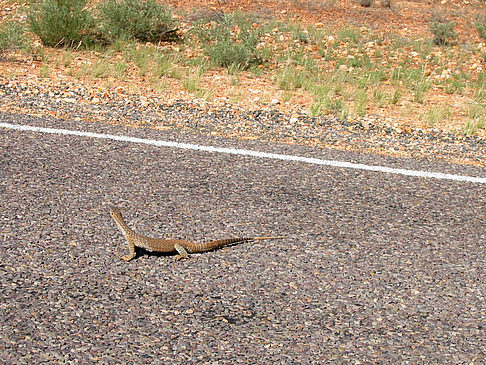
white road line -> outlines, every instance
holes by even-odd
[[[383,166],[354,163],[343,161],[318,159],[299,156],[269,153],[265,152],[241,149],[217,147],[157,140],[147,139],[125,136],[95,133],[90,132],[51,128],[38,127],[32,126],[4,123],[0,123],[0,127],[10,129],[22,131],[29,131],[43,133],[69,135],[102,139],[144,144],[156,146],[183,149],[248,156],[289,161],[293,161],[312,164],[371,171],[417,177],[431,178],[452,180],[486,184],[486,178],[426,171],[392,168]]]

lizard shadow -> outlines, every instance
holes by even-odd
[[[143,256],[144,256],[153,257],[151,256],[160,257],[166,257],[175,256],[176,253],[168,252],[151,252],[139,247],[135,247],[135,257],[131,260],[134,260],[138,259]]]

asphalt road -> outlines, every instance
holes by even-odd
[[[122,142],[0,129],[0,362],[8,364],[37,363],[170,363],[193,364],[279,363],[283,364],[360,363],[484,363],[486,359],[486,184],[411,177],[249,157],[155,147]],[[239,147],[324,158],[335,158],[399,167],[484,176],[484,170],[425,161],[404,160],[293,146],[205,138],[174,133],[78,123],[4,114],[0,114],[0,122],[15,123],[131,135],[141,137]],[[204,240],[238,236],[287,235],[288,239],[249,243],[191,256],[189,260],[174,262],[173,257],[141,253],[128,264],[119,259],[126,251],[124,239],[109,216],[108,205],[118,205],[133,229],[151,236]]]

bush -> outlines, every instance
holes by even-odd
[[[99,30],[104,38],[113,41],[121,37],[136,39],[145,42],[172,41],[177,39],[178,37],[175,27],[175,23],[169,10],[165,7],[155,2],[155,0],[109,0],[98,7],[101,24]]]
[[[486,40],[486,16],[478,16],[478,20],[475,24],[475,27],[478,32],[480,37]]]
[[[433,21],[429,26],[430,31],[434,36],[433,40],[434,44],[439,45],[450,45],[454,44],[458,37],[457,33],[454,29],[455,23],[451,21],[447,21],[442,18],[434,17]]]
[[[238,14],[234,14],[225,16],[222,22],[216,23],[211,23],[210,29],[200,29],[198,34],[203,43],[204,52],[209,57],[212,62],[218,66],[233,69],[245,70],[254,65],[263,64],[263,51],[256,48],[264,31],[261,28],[246,17]]]
[[[39,7],[32,7],[28,15],[28,20],[30,29],[35,35],[39,36],[43,44],[47,46],[56,47],[66,46],[69,47],[79,47],[81,44],[90,42],[90,37],[94,28],[94,22],[89,12],[84,9],[88,0],[44,0]]]
[[[6,25],[4,30],[0,32],[0,52],[9,50],[17,48],[22,48],[25,44],[26,40],[25,39],[24,28],[20,25],[15,22],[11,21]]]

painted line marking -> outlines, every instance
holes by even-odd
[[[394,168],[376,165],[370,165],[334,160],[327,160],[300,156],[279,154],[250,150],[199,145],[195,144],[184,143],[156,140],[117,135],[70,130],[4,123],[0,123],[0,127],[13,130],[26,131],[51,134],[70,135],[76,136],[119,141],[151,145],[161,147],[166,147],[191,150],[238,155],[298,162],[311,164],[353,169],[396,174],[407,176],[470,182],[482,184],[486,184],[486,177],[477,177],[416,170]]]

